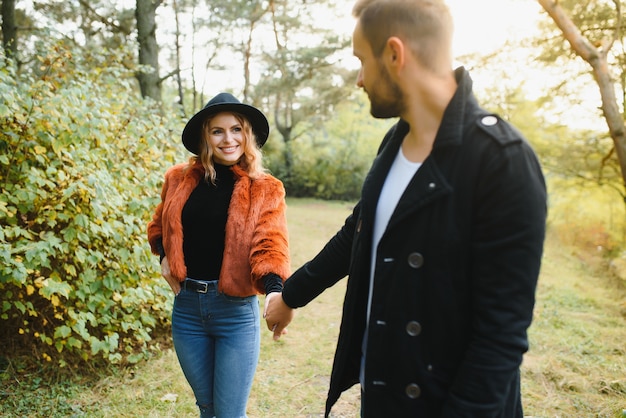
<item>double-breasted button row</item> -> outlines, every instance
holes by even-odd
[[[422,254],[418,252],[413,252],[408,255],[408,256],[407,260],[408,264],[411,268],[417,269],[421,267],[424,263],[424,258]]]
[[[417,252],[411,252],[408,257],[408,262],[409,266],[415,269],[421,268],[424,262],[424,258],[421,253]],[[421,328],[422,328],[420,323],[416,321],[409,321],[406,326],[406,331],[409,336],[413,337],[418,336],[421,332]]]

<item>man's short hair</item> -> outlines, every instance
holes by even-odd
[[[443,0],[358,0],[353,9],[353,16],[359,20],[364,37],[370,44],[373,54],[377,57],[381,55],[389,38],[396,35],[406,44],[417,59],[426,67],[435,70],[442,54],[450,55],[453,29],[453,22],[449,9]]]

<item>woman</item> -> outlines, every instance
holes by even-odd
[[[242,103],[229,93],[220,93],[208,102],[206,106],[189,120],[183,131],[182,140],[185,147],[195,155],[188,162],[174,166],[166,172],[161,195],[162,199],[148,227],[148,236],[152,252],[161,257],[162,274],[176,295],[172,315],[172,331],[174,346],[183,372],[193,390],[201,417],[246,417],[246,406],[260,351],[260,327],[258,294],[280,292],[285,278],[290,276],[285,194],[282,182],[265,172],[262,165],[260,147],[266,142],[269,131],[268,121],[260,110]]]

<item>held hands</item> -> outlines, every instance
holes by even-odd
[[[166,280],[175,294],[176,296],[180,293],[181,285],[179,281],[171,275],[169,264],[167,257],[164,257],[161,263],[161,267],[162,275]]]
[[[278,341],[282,335],[287,333],[287,325],[292,321],[295,311],[284,303],[281,292],[272,292],[265,297],[265,306],[263,316],[266,320],[268,329],[273,332],[273,337],[274,341]]]

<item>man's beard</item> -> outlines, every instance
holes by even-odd
[[[380,69],[379,73],[381,77],[380,83],[378,83],[378,87],[372,90],[371,94],[368,93],[371,107],[370,110],[371,115],[376,118],[391,118],[399,116],[403,108],[404,96],[399,86],[393,82],[384,66],[380,65]],[[377,94],[377,92],[381,92],[383,94]]]

